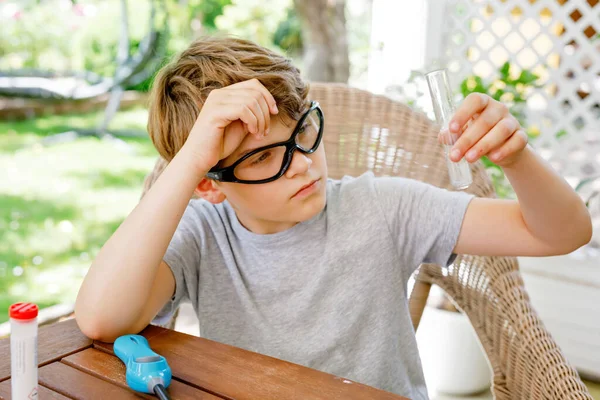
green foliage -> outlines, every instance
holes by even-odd
[[[83,0],[72,3],[59,0],[48,0],[22,9],[0,25],[0,70],[29,68],[60,71],[90,71],[102,76],[113,76],[117,66],[116,61],[121,25],[121,0]],[[185,1],[165,0],[168,21],[158,27],[161,31],[168,27],[169,40],[165,58],[158,65],[151,77],[140,83],[127,89],[145,91],[149,90],[155,74],[172,56],[185,48],[195,37],[219,32],[231,34],[252,40],[273,50],[289,52],[292,57],[300,54],[303,46],[300,23],[295,13],[291,0],[273,0],[266,8],[263,0],[189,0]],[[147,32],[151,0],[128,0],[128,24],[131,55],[138,49],[141,41]],[[161,6],[156,12],[161,13]]]
[[[276,31],[281,21],[286,20],[287,12],[291,5],[291,0],[273,0],[266,4],[264,0],[233,0],[230,5],[224,7],[223,14],[216,18],[215,24],[219,31],[251,40],[263,46],[275,50],[279,50],[273,42],[273,35]]]
[[[300,53],[303,47],[303,43],[301,25],[300,19],[297,16],[293,8],[288,8],[286,18],[280,21],[273,35],[273,43],[289,54],[296,54]]]
[[[540,78],[530,71],[524,69],[514,78],[513,67],[508,61],[499,68],[497,77],[486,83],[481,77],[473,75],[468,77],[461,82],[460,90],[463,97],[475,92],[487,94],[496,100],[502,102],[508,106],[511,112],[519,121],[523,127],[527,127],[524,109],[527,99],[533,89],[538,86],[534,83]],[[534,134],[528,130],[531,136]]]
[[[192,18],[198,18],[204,27],[211,31],[217,30],[216,21],[217,17],[223,14],[225,7],[232,4],[232,0],[190,0],[188,3],[188,14],[191,18],[190,23]]]
[[[44,3],[36,6],[16,11],[13,15],[3,19],[0,25],[0,69],[19,68],[35,68],[42,64],[46,65],[48,69],[67,69],[75,67],[69,60],[73,52],[71,44],[65,38],[65,34],[76,29],[80,21],[69,12],[65,12],[64,5],[60,7],[56,4]]]
[[[57,0],[48,0],[23,10],[17,16],[6,19],[0,26],[0,69],[10,69],[33,68],[44,70],[67,71],[90,71],[103,76],[113,76],[117,66],[116,59],[121,26],[121,7],[120,0],[89,1],[79,1],[75,4]],[[165,58],[161,65],[187,45],[195,34],[207,33],[192,31],[191,22],[197,16],[201,16],[203,25],[214,29],[216,19],[230,0],[190,0],[187,4],[170,0],[166,3],[168,21],[157,27],[161,30],[168,26],[169,40]],[[135,53],[149,28],[150,0],[128,0],[128,21],[130,54]],[[129,89],[148,91],[152,78]],[[161,11],[160,7],[157,11],[160,16]]]
[[[563,129],[559,130],[555,135],[555,138],[559,139],[565,136],[566,134],[567,136],[567,131]]]

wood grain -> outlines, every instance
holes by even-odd
[[[110,399],[111,400],[134,399],[145,398],[132,391],[118,386],[91,375],[85,373],[60,362],[54,362],[39,369],[39,382],[45,386],[55,391],[73,399],[100,400]]]
[[[116,356],[91,348],[71,355],[62,360],[63,363],[110,382],[124,388],[128,387],[126,382],[125,373],[126,371],[125,366]],[[168,389],[168,391],[172,399],[209,400],[217,400],[222,399],[206,392],[173,379]],[[152,396],[147,396],[148,399],[156,398]]]
[[[239,400],[259,399],[264,400],[298,399],[333,400],[337,399],[352,400],[400,400],[402,397],[355,382],[298,365],[209,340],[195,337],[149,325],[141,334],[148,339],[153,350],[167,358],[175,378],[170,389],[173,398],[215,399],[220,398]],[[89,348],[93,343],[80,332],[74,319],[40,329],[38,350],[40,365],[44,365],[39,370],[39,383],[50,390],[48,397],[57,393],[75,399],[107,399],[111,400],[149,398],[145,395],[134,393],[124,385],[124,368],[121,363],[112,353],[112,344],[93,342],[94,350]],[[9,339],[0,340],[0,380],[7,380],[10,374]],[[64,362],[53,362],[62,358]]]
[[[149,326],[141,334],[147,338],[153,350],[166,357],[175,377],[182,381],[222,397],[237,400],[257,399],[266,400],[299,399],[332,400],[336,399],[353,400],[399,400],[404,398],[399,396],[339,377],[270,357],[205,339],[199,338],[153,326]],[[95,342],[94,347],[112,353],[112,344]]]
[[[40,328],[38,335],[38,365],[42,366],[60,359],[65,356],[92,346],[92,340],[86,337],[79,329],[74,319],[69,320]],[[0,340],[0,382],[10,378],[10,338]]]
[[[68,400],[68,398],[58,393],[43,386],[39,385],[38,388],[38,398],[41,400]],[[0,400],[11,400],[11,381],[10,379],[0,383]]]

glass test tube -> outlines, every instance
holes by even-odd
[[[442,142],[444,147],[448,170],[451,183],[456,189],[464,189],[471,185],[472,179],[469,163],[463,158],[458,162],[454,162],[450,160],[449,153],[452,147],[458,138],[460,134],[451,134],[449,130],[449,124],[455,112],[453,101],[453,96],[446,68],[425,74],[431,97],[434,111],[437,122],[441,127]]]

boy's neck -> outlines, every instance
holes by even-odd
[[[253,233],[262,235],[279,233],[289,229],[298,224],[298,222],[288,221],[272,221],[253,218],[246,216],[234,209],[239,222],[242,226],[248,230]]]

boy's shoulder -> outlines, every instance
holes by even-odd
[[[198,235],[202,236],[206,234],[207,232],[217,230],[225,223],[229,223],[230,217],[225,202],[218,204],[214,204],[201,198],[192,198],[189,202],[181,219],[180,225],[178,229],[184,229],[191,230]]]
[[[327,204],[328,210],[337,213],[339,218],[350,217],[356,218],[361,217],[366,218],[378,215],[383,211],[387,218],[390,212],[397,214],[401,210],[403,214],[410,213],[429,213],[433,211],[424,205],[429,204],[438,204],[455,201],[463,197],[472,197],[472,195],[462,192],[452,192],[425,182],[406,177],[376,176],[370,171],[356,177],[346,176],[338,180],[330,180],[328,187],[328,195]]]
[[[382,177],[375,176],[373,172],[368,171],[356,177],[347,175],[338,180],[332,179],[328,179],[328,189],[331,193],[340,197],[347,197],[351,199],[355,196],[365,195],[373,197],[379,197],[417,191],[424,186],[430,186],[425,183],[408,178],[402,177],[392,177],[388,176]]]
[[[429,186],[425,183],[408,178],[400,177],[376,177],[371,170],[355,177],[351,176],[345,176],[338,180],[330,179],[328,181],[327,203],[329,208],[356,215],[357,210],[369,210],[371,211],[379,205],[385,207],[389,207],[403,201],[412,201],[419,197],[418,193],[423,191],[423,188]]]

